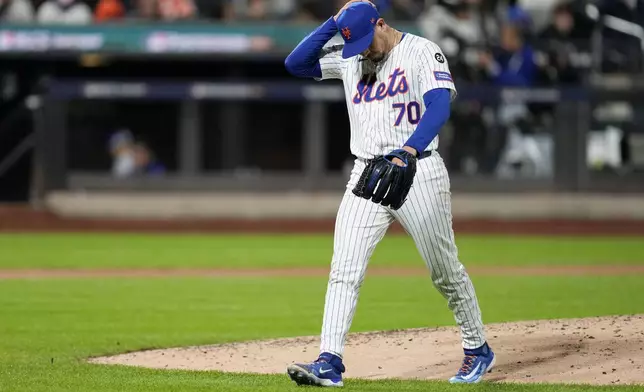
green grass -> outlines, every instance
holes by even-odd
[[[59,391],[186,391],[301,391],[285,375],[265,376],[211,372],[166,371],[86,364],[86,357],[144,349],[302,335],[318,335],[327,281],[322,277],[303,278],[240,278],[60,279],[0,280],[0,391]],[[291,236],[144,235],[2,234],[0,238],[0,268],[158,268],[189,267],[262,268],[297,266],[329,266],[332,247],[331,235]],[[644,313],[644,296],[641,275],[614,277],[473,277],[486,323],[548,318]],[[551,265],[644,264],[644,242],[639,238],[614,238],[458,236],[459,251],[465,265]],[[363,331],[453,325],[453,317],[442,297],[434,290],[428,277],[366,277],[352,331]],[[452,386],[443,382],[347,380],[349,391],[537,391],[642,391],[643,387],[594,387],[580,386],[481,384],[474,386]],[[371,265],[423,266],[413,243],[408,237],[388,235],[376,250]]]
[[[30,391],[285,391],[301,391],[285,375],[271,376],[236,375],[211,372],[166,371],[84,364],[85,357],[149,348],[178,346],[299,335],[318,335],[326,280],[321,278],[293,279],[245,278],[235,279],[179,278],[156,279],[26,280],[0,281],[0,337],[0,390]],[[579,317],[606,314],[644,313],[644,299],[641,293],[641,277],[525,278],[480,277],[475,280],[486,322],[562,317]],[[453,325],[453,319],[443,300],[432,287],[428,277],[404,278],[369,277],[365,282],[352,331],[360,331],[446,325]],[[440,382],[383,381],[373,382],[348,380],[347,387],[352,391],[384,391],[391,390],[416,391],[455,391],[463,389]],[[468,390],[582,391],[584,387],[562,386],[514,386],[481,384]],[[636,387],[596,387],[593,391],[607,390],[636,391]]]
[[[202,235],[168,236],[139,235],[3,234],[0,238],[0,268],[123,268],[222,267],[231,268],[309,266],[328,266],[332,255],[332,235],[292,236],[262,236],[232,235],[228,236]],[[566,237],[474,236],[461,235],[456,238],[461,260],[467,266],[506,265],[575,265],[598,264],[644,264],[644,240],[637,238]],[[372,260],[372,265],[424,266],[413,241],[405,235],[387,235],[377,248]]]

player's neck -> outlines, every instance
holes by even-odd
[[[401,40],[403,35],[402,32],[392,28],[389,37],[389,48],[388,52],[391,52]]]

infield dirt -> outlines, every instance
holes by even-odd
[[[488,339],[497,355],[497,365],[485,380],[496,382],[529,382],[579,383],[600,385],[613,384],[644,384],[644,315],[575,319],[527,321],[512,323],[487,324]],[[457,370],[462,359],[459,331],[454,327],[349,334],[345,354],[346,378],[374,379],[393,378],[403,379],[446,380]],[[160,349],[92,359],[92,363],[127,365],[163,369],[206,370],[268,374],[285,374],[286,366],[292,362],[309,361],[315,358],[318,352],[319,337],[315,336],[195,347]]]

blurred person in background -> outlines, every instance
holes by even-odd
[[[455,0],[439,0],[421,13],[417,23],[423,36],[437,43],[443,50],[449,61],[454,78],[464,82],[476,83],[487,79],[487,75],[479,68],[479,57],[497,33],[496,12],[500,5],[497,1]],[[483,114],[484,106],[479,102],[460,99],[454,103],[449,129],[453,131],[449,137],[450,143],[446,144],[445,156],[450,170],[467,174],[475,174],[483,164],[482,143],[488,131],[488,126],[485,122]]]
[[[541,31],[550,23],[552,10],[556,5],[569,0],[519,0],[515,3],[520,6],[523,10],[529,14],[533,27],[537,31]],[[587,0],[578,0],[581,1],[589,1]]]
[[[525,9],[519,0],[507,0],[507,2],[504,6],[502,18],[507,21],[521,28],[524,33],[528,33],[532,31],[534,27],[531,14]]]
[[[134,141],[130,130],[122,129],[115,132],[109,139],[109,151],[112,158],[112,167],[111,172],[114,177],[119,178],[125,178],[131,176],[135,171],[136,163],[135,165]]]
[[[165,173],[165,168],[163,164],[157,160],[152,150],[144,143],[139,141],[135,141],[131,132],[126,129],[120,129],[113,134],[109,140],[109,148],[112,159],[112,175],[117,178],[127,178],[144,175],[156,175]]]
[[[39,23],[46,24],[61,24],[80,25],[92,23],[93,19],[92,9],[86,3],[81,0],[47,0],[40,5],[37,10],[36,18]]]
[[[144,18],[165,21],[172,21],[186,19],[194,19],[198,17],[198,11],[195,2],[192,0],[138,0],[137,6],[139,15]]]
[[[34,9],[30,0],[0,0],[0,21],[4,23],[32,23],[34,20]]]
[[[546,56],[544,60],[549,79],[552,83],[581,84],[583,74],[580,69],[589,67],[591,59],[589,52],[591,30],[575,17],[571,2],[564,2],[554,8],[550,24],[538,35],[541,48]]]
[[[295,0],[228,0],[224,7],[224,12],[226,20],[265,20],[263,19],[280,20],[295,17],[296,13],[296,6],[299,2]],[[301,2],[305,4],[310,3],[306,1]],[[331,0],[326,1],[331,2]]]
[[[343,0],[329,0],[325,1],[313,0],[298,0],[296,6],[294,20],[298,22],[302,22],[309,23],[322,21],[326,19],[329,14],[333,14],[336,10],[344,5],[345,1]]]
[[[591,46],[591,38],[595,23],[586,14],[586,2],[578,0],[567,0],[561,2],[550,9],[550,13],[547,24],[537,32],[536,46],[538,63],[542,71],[539,78],[539,83],[548,86],[565,84],[566,85],[578,85],[584,83],[589,72],[593,65],[593,56]],[[529,104],[531,112],[538,117],[544,125],[553,124],[557,103],[534,102]]]
[[[153,176],[156,175],[164,174],[166,170],[164,165],[157,159],[153,151],[143,142],[138,142],[134,144],[134,157],[136,170],[136,174],[141,175]]]
[[[480,1],[474,0],[438,0],[435,4],[429,7],[419,17],[417,22],[424,37],[437,43],[443,50],[450,62],[450,66],[454,74],[461,78],[469,80],[477,80],[476,75],[472,74],[478,61],[478,55],[480,50],[489,44],[487,39],[488,33],[495,30],[496,22],[492,15],[480,13]]]
[[[490,127],[491,132],[487,136],[487,149],[488,157],[485,163],[487,172],[510,173],[516,168],[520,168],[520,164],[527,160],[531,166],[539,168],[544,164],[538,153],[533,153],[532,139],[524,137],[533,133],[533,117],[528,106],[523,102],[507,100],[500,103],[496,112],[496,120],[494,126]],[[539,73],[539,69],[535,60],[535,52],[531,45],[526,42],[523,23],[516,24],[516,20],[511,18],[501,26],[500,44],[489,52],[481,55],[480,63],[492,82],[500,87],[531,87],[536,84]],[[530,156],[524,156],[530,145]]]
[[[520,27],[512,23],[505,23],[501,29],[500,46],[493,48],[490,52],[482,53],[479,60],[481,65],[494,83],[500,86],[517,86],[524,87],[533,85],[536,77],[537,67],[535,61],[533,48],[526,42],[524,36],[525,34]]]
[[[125,18],[128,12],[125,5],[122,0],[99,0],[95,8],[94,15],[94,22],[104,22],[117,20]]]

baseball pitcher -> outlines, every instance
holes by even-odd
[[[385,22],[374,5],[366,0],[353,0],[306,37],[285,60],[285,67],[294,76],[319,80],[338,79],[343,81],[351,129],[350,148],[356,159],[336,219],[332,262],[325,302],[319,357],[313,363],[296,363],[288,366],[287,373],[297,384],[327,386],[342,386],[344,345],[356,308],[359,293],[370,257],[392,223],[397,220],[412,237],[429,270],[433,284],[445,298],[460,329],[465,357],[461,366],[449,382],[456,383],[476,383],[494,366],[495,356],[486,341],[480,309],[472,282],[458,258],[452,226],[449,176],[443,161],[437,151],[439,130],[449,118],[451,102],[457,93],[445,56],[435,43],[418,36],[396,30]],[[335,44],[329,42],[339,31],[343,41]]]

